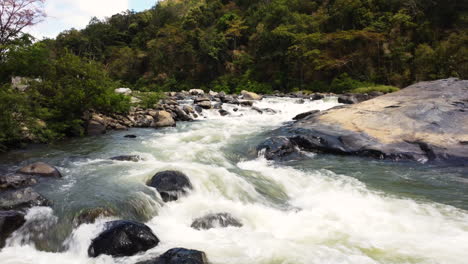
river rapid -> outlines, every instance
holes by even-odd
[[[33,188],[53,202],[51,207],[37,207],[29,210],[26,224],[7,241],[7,246],[0,251],[0,264],[82,264],[133,263],[159,255],[171,248],[182,247],[204,251],[212,264],[396,264],[412,263],[443,264],[468,264],[468,172],[466,168],[379,161],[360,158],[308,153],[309,159],[277,163],[268,161],[257,153],[256,146],[268,137],[273,130],[291,121],[296,114],[316,109],[324,110],[337,105],[336,97],[301,104],[291,98],[267,98],[254,104],[260,108],[270,108],[278,112],[260,114],[245,106],[234,112],[235,106],[223,105],[232,115],[221,117],[216,110],[204,111],[204,116],[193,122],[179,122],[175,128],[156,129],[134,129],[91,138],[77,139],[55,145],[11,152],[0,157],[0,170],[13,170],[35,161],[42,161],[55,165],[65,176],[61,179],[43,179]],[[162,242],[157,247],[132,257],[117,258],[102,255],[95,259],[87,257],[87,249],[91,241],[103,228],[103,223],[114,219],[138,220],[146,223]],[[175,202],[163,203],[158,193],[144,184],[157,172],[164,170],[179,170],[189,177],[194,187],[192,192]],[[193,220],[206,214],[228,212],[243,223],[242,227],[217,228],[199,231],[190,227]],[[73,219],[82,209],[106,206],[116,212],[117,217],[100,219],[94,224],[74,226]],[[119,155],[140,155],[144,160],[139,162],[112,161],[108,158]],[[123,138],[127,134],[136,134],[136,139]]]

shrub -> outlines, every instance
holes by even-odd
[[[398,87],[381,85],[377,85],[375,86],[361,87],[351,90],[352,93],[364,93],[377,92],[388,93],[395,92],[400,90]]]

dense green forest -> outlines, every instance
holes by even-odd
[[[33,127],[44,141],[65,136],[82,134],[80,117],[85,110],[93,109],[105,112],[125,112],[129,106],[128,98],[112,94],[115,87],[127,87],[143,91],[176,91],[198,88],[235,93],[243,89],[267,94],[275,90],[286,92],[301,90],[328,92],[344,92],[380,84],[402,87],[418,81],[451,77],[468,78],[468,2],[460,0],[235,0],[165,0],[148,10],[141,12],[128,11],[102,20],[93,18],[84,30],[69,29],[53,39],[33,41],[26,34],[0,47],[0,81],[3,85],[0,95],[0,109],[5,117],[0,123],[0,145],[15,141],[24,122],[34,123]],[[41,82],[33,82],[26,93],[20,94],[12,90],[9,84],[12,76],[40,78]]]

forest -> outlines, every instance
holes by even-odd
[[[261,93],[304,91],[341,93],[373,89],[389,89],[393,86],[402,88],[418,81],[441,79],[449,77],[468,78],[468,2],[458,0],[235,0],[166,0],[143,12],[127,11],[102,20],[93,17],[86,28],[65,30],[54,39],[34,40],[30,35],[20,33],[6,41],[0,41],[0,109],[2,116],[0,123],[0,146],[5,147],[19,143],[26,133],[36,141],[48,142],[62,137],[83,135],[81,115],[90,109],[102,112],[125,112],[130,108],[129,98],[112,93],[116,87],[128,87],[135,90],[150,92],[178,91],[196,88],[234,93],[246,90]],[[11,87],[11,79],[14,75],[32,79],[28,91],[19,93]]]

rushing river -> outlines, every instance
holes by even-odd
[[[134,263],[160,254],[171,248],[182,247],[205,251],[211,264],[354,264],[389,263],[468,264],[468,176],[466,168],[442,167],[409,163],[394,163],[358,158],[308,153],[311,159],[281,163],[269,162],[257,154],[256,146],[269,136],[270,131],[289,121],[297,114],[316,109],[325,110],[338,104],[334,98],[298,104],[296,99],[270,98],[254,104],[261,108],[275,109],[277,114],[260,114],[243,106],[235,113],[230,105],[231,116],[222,117],[214,110],[205,112],[205,116],[194,122],[179,122],[176,128],[155,129],[134,129],[124,132],[116,132],[98,137],[79,139],[50,146],[12,152],[0,157],[0,168],[13,170],[34,161],[44,161],[57,166],[64,176],[62,179],[45,179],[33,188],[53,202],[52,208],[40,207],[29,209],[27,223],[9,239],[5,248],[0,251],[0,264],[41,264]],[[87,257],[87,249],[91,241],[102,229],[102,223],[116,218],[101,219],[96,223],[74,227],[73,219],[82,209],[107,206],[117,213],[117,218],[144,221],[162,241],[158,246],[144,253],[129,258],[114,258],[103,256],[93,259]],[[144,183],[156,173],[163,170],[179,170],[188,175],[194,187],[191,193],[175,202],[163,204],[158,194]],[[243,227],[218,228],[201,231],[190,228],[193,219],[212,213],[227,212],[241,220]],[[110,156],[141,155],[144,162],[109,161]],[[123,138],[124,134],[136,134],[136,139]]]

